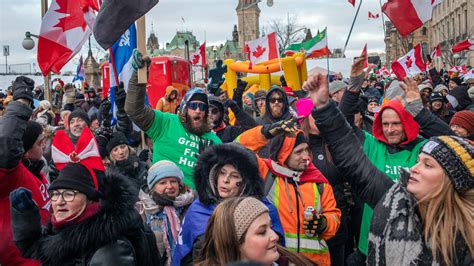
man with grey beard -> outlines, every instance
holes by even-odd
[[[215,144],[220,144],[221,140],[211,131],[212,127],[212,122],[209,116],[209,103],[207,94],[200,88],[194,88],[189,90],[184,97],[178,109],[178,114],[165,113],[157,110],[153,110],[150,106],[145,105],[146,89],[146,84],[138,84],[137,77],[138,77],[136,70],[130,80],[127,93],[125,105],[125,111],[132,121],[150,137],[154,144],[152,163],[162,160],[168,160],[173,162],[181,169],[184,174],[184,183],[188,186],[194,189],[194,184],[192,176],[197,157],[206,147]],[[141,55],[135,55],[135,63],[138,69],[144,66]]]

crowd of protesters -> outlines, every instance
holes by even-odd
[[[126,92],[122,83],[115,91],[114,102],[98,88],[77,89],[71,84],[57,83],[51,102],[44,99],[44,93],[28,77],[18,76],[0,101],[0,265],[365,265],[472,265],[474,250],[474,78],[464,78],[456,74],[447,75],[433,68],[415,77],[402,80],[371,74],[372,65],[364,69],[364,58],[355,59],[349,77],[317,75],[310,76],[301,88],[290,88],[282,75],[279,85],[252,93],[244,80],[238,80],[237,87],[230,92],[219,89],[211,93],[204,87],[190,88],[181,99],[178,90],[170,85],[155,107],[146,104],[146,84],[139,84],[137,70],[146,66],[147,59],[134,52],[134,71]]]

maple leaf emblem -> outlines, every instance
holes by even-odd
[[[195,65],[199,62],[200,56],[196,54],[193,56],[192,64]]]
[[[61,18],[57,24],[53,27],[60,27],[65,31],[76,28],[81,27],[85,32],[86,24],[82,10],[80,5],[80,1],[56,0],[57,4],[59,5],[59,9],[54,10],[55,12],[66,15],[65,17]]]
[[[409,68],[411,68],[413,62],[410,56],[408,56],[406,60],[405,65]]]
[[[74,150],[69,156],[72,162],[76,163],[80,161],[80,160],[76,152]]]
[[[256,48],[256,50],[252,52],[252,55],[256,58],[260,57],[266,50],[266,48],[261,47],[263,46],[258,45]]]

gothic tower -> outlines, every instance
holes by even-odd
[[[260,37],[259,28],[259,19],[260,11],[257,0],[239,0],[239,3],[236,9],[237,14],[238,18],[238,35],[239,47],[244,47],[244,42],[256,39]]]

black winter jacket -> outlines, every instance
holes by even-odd
[[[144,225],[139,214],[134,207],[138,199],[138,193],[125,177],[114,171],[109,171],[104,183],[104,199],[100,201],[101,208],[98,213],[78,224],[70,225],[60,229],[54,230],[50,224],[45,228],[41,228],[39,213],[37,207],[23,212],[11,207],[12,227],[15,243],[25,257],[41,260],[41,265],[161,265],[154,235],[149,228]]]
[[[245,131],[257,126],[258,125],[254,119],[246,112],[237,106],[233,107],[231,105],[231,109],[235,115],[236,121],[236,125],[233,126],[229,125],[220,130],[215,131],[215,134],[221,139],[223,143],[228,143],[233,141],[241,134]]]
[[[386,224],[393,221],[386,220],[378,214],[388,207],[396,209],[397,198],[385,198],[387,192],[395,190],[399,187],[404,185],[405,178],[401,178],[401,183],[396,183],[389,178],[386,174],[380,171],[373,165],[365,154],[360,143],[343,117],[342,113],[336,108],[335,104],[331,102],[325,107],[318,109],[313,109],[312,114],[324,140],[328,143],[328,147],[339,170],[348,180],[355,194],[372,208],[374,208],[374,216],[370,232],[381,239],[376,238],[371,241],[376,242],[380,242],[384,246],[376,246],[369,244],[369,264],[386,265],[385,255],[377,252],[382,247],[386,253],[392,250],[385,250],[384,240],[388,242],[393,235],[388,236],[381,232]],[[472,265],[473,261],[466,244],[459,237],[456,241],[456,265]],[[432,265],[434,262],[429,245],[423,241],[422,248],[419,252],[417,264],[422,265]],[[415,216],[413,220],[420,222],[412,226],[418,228],[423,227],[419,218]],[[400,242],[409,242],[413,240],[408,237],[401,236]],[[375,256],[382,260],[374,260]],[[410,207],[416,209],[413,203]],[[418,216],[418,212],[411,215]],[[419,239],[424,239],[419,235]]]
[[[147,167],[146,163],[142,162],[136,155],[130,154],[128,158],[124,160],[118,161],[111,163],[106,172],[115,171],[121,174],[128,178],[133,184],[138,194],[138,191],[142,186],[146,184],[148,167]]]

